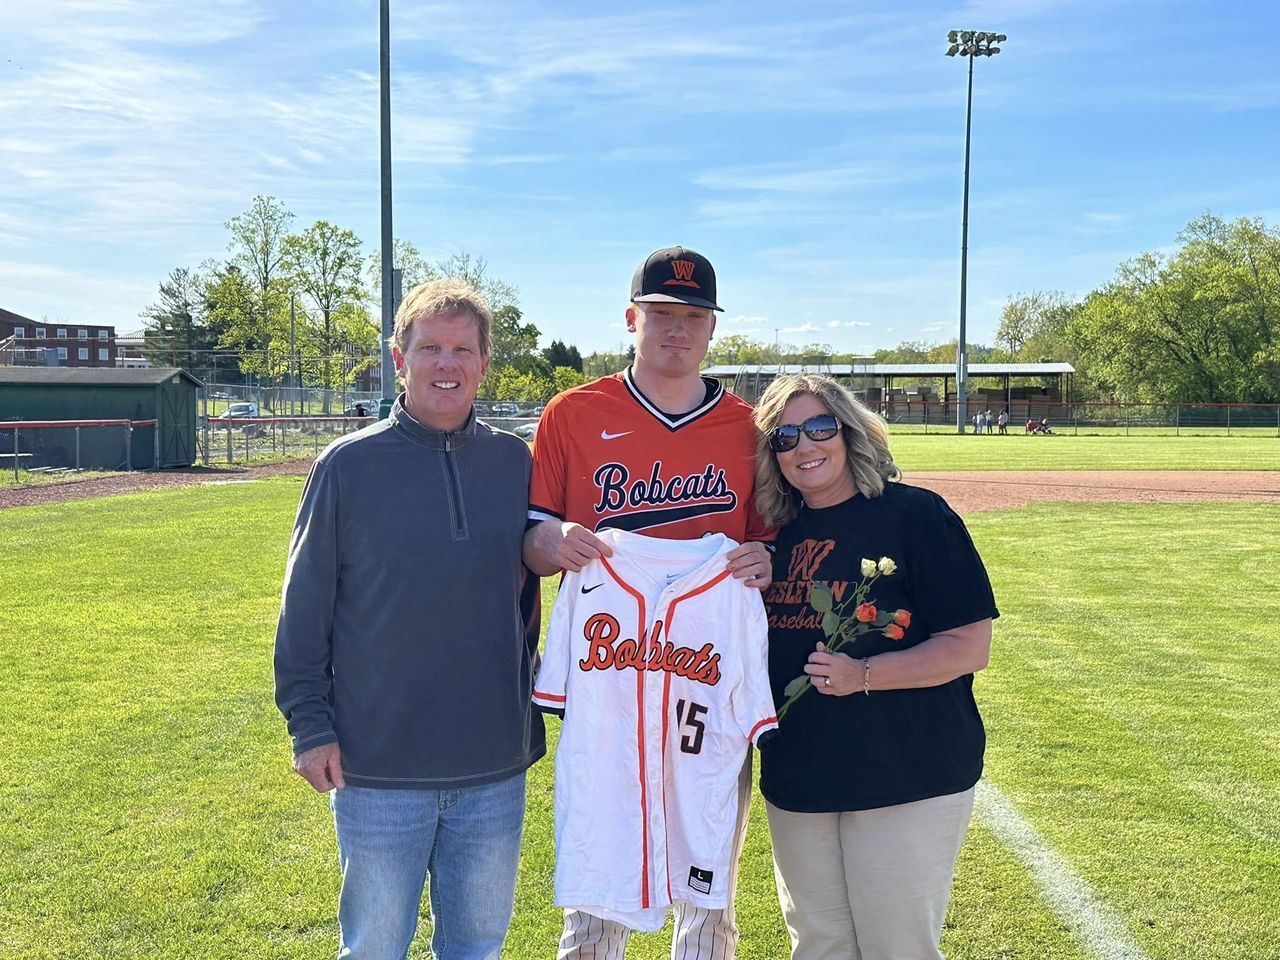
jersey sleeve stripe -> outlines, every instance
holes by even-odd
[[[567,697],[562,695],[557,695],[536,690],[533,693],[533,700],[540,702],[562,704],[567,701]]]
[[[528,519],[538,521],[555,520],[559,521],[564,519],[562,515],[543,507],[537,505],[531,504],[528,511]]]
[[[776,729],[778,725],[777,716],[770,716],[759,721],[752,729],[748,738],[754,745],[758,740],[759,736],[770,729]]]

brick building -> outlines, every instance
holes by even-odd
[[[36,321],[0,307],[0,344],[12,340],[0,356],[0,364],[13,365],[46,365],[46,351],[52,351],[57,366],[70,367],[115,367],[118,358],[115,327],[91,323],[76,323],[65,321]]]

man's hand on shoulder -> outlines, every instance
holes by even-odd
[[[745,585],[758,588],[762,590],[770,585],[772,577],[772,557],[763,543],[752,541],[740,545],[727,555],[728,569],[733,576],[744,581]]]
[[[333,789],[342,789],[345,785],[341,764],[339,745],[335,742],[327,744],[304,751],[293,758],[293,771],[302,777],[317,791],[323,793]]]
[[[607,543],[580,524],[548,520],[533,527],[525,534],[524,549],[524,559],[527,566],[539,576],[549,576],[561,570],[576,572],[598,558],[612,556],[612,549]]]

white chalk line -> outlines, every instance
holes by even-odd
[[[1086,880],[1077,873],[1064,858],[1050,847],[1036,829],[993,784],[984,779],[978,782],[975,808],[981,822],[1000,842],[1010,849],[1027,870],[1049,906],[1097,960],[1149,960],[1148,956],[1133,940],[1122,918],[1096,894]]]

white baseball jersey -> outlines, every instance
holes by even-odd
[[[642,930],[659,930],[672,903],[683,900],[701,907],[726,908],[737,807],[738,777],[750,744],[778,726],[767,674],[767,621],[760,592],[728,574],[726,556],[738,543],[721,534],[686,541],[652,538],[615,529],[599,533],[615,553],[564,577],[550,620],[547,643],[532,699],[540,706],[564,711],[555,770],[556,905],[585,911]]]

